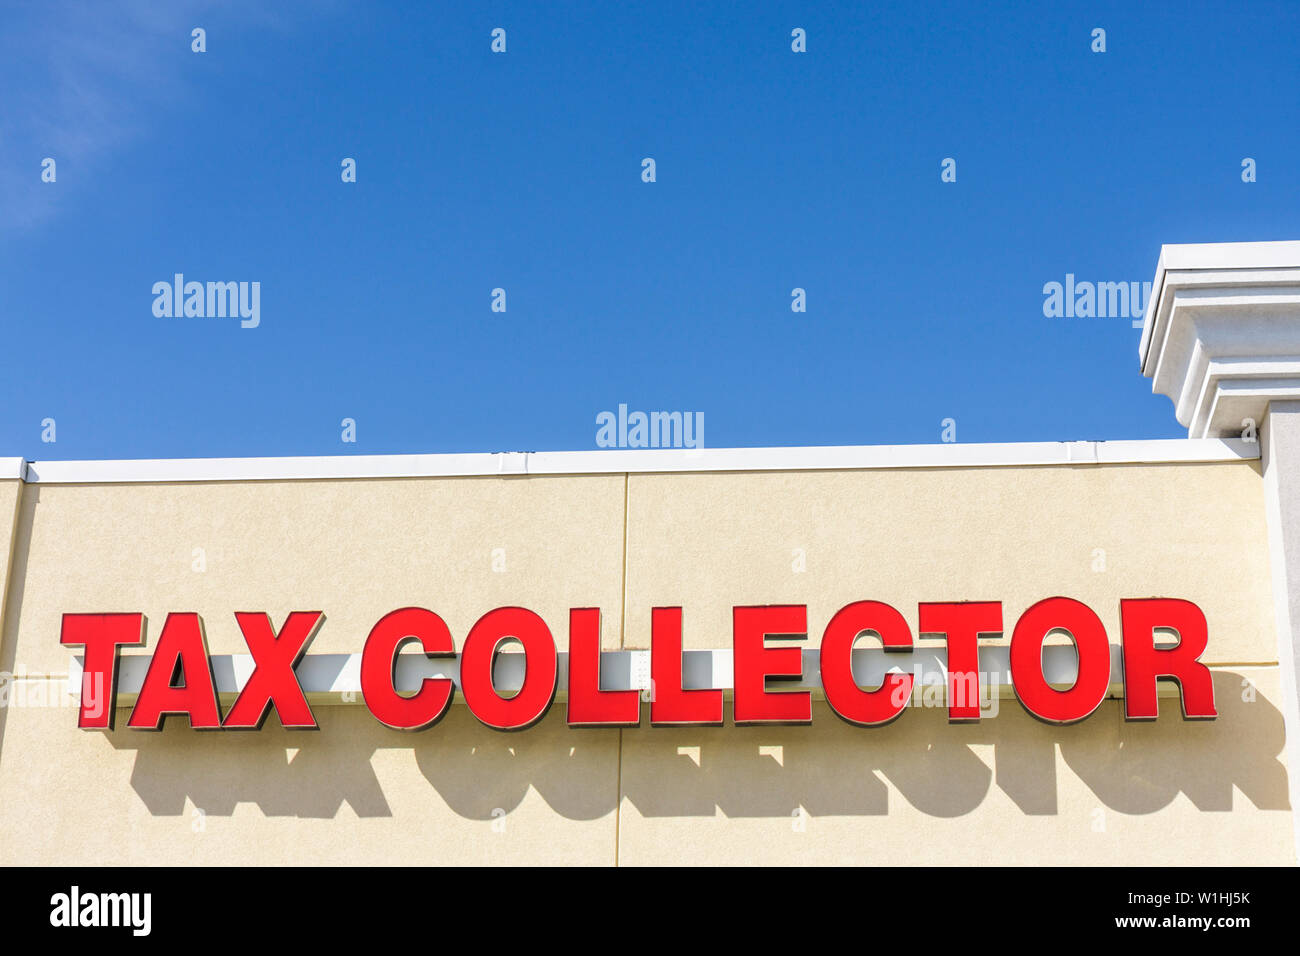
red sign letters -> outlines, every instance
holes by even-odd
[[[398,730],[422,730],[435,724],[447,711],[458,686],[471,713],[485,725],[501,731],[522,730],[542,719],[556,698],[559,664],[556,642],[545,620],[521,607],[501,607],[484,614],[468,632],[459,655],[459,680],[429,676],[413,694],[398,693],[393,680],[398,651],[412,641],[430,658],[457,656],[453,637],[442,617],[427,609],[407,606],[385,615],[373,627],[361,651],[360,684],[365,704],[379,722]],[[159,730],[168,715],[186,715],[194,730],[260,729],[273,707],[283,727],[310,729],[318,726],[295,670],[325,618],[322,611],[291,612],[277,633],[266,613],[235,614],[255,667],[223,718],[201,618],[196,613],[171,613],[165,621],[126,725],[133,730]],[[1014,623],[1009,648],[1011,683],[1024,709],[1041,720],[1063,725],[1082,721],[1100,706],[1112,683],[1110,644],[1103,622],[1090,607],[1070,598],[1052,597],[1034,604]],[[1198,660],[1209,640],[1205,616],[1194,603],[1174,598],[1121,600],[1122,658],[1125,716],[1132,721],[1156,719],[1158,679],[1177,681],[1185,719],[1215,718],[1212,672]],[[800,641],[807,640],[807,607],[801,604],[734,607],[732,717],[736,725],[807,724],[812,721],[812,692],[806,689],[778,690],[768,684],[804,680]],[[860,638],[871,636],[888,652],[905,656],[913,650],[913,634],[904,615],[886,603],[864,600],[844,606],[826,625],[820,644],[820,682],[830,709],[847,722],[866,727],[889,723],[903,712],[913,692],[913,674],[890,671],[876,688],[860,687],[852,672],[852,654]],[[920,603],[917,634],[943,637],[947,647],[947,715],[951,722],[979,721],[979,641],[1004,633],[1001,602]],[[724,719],[724,689],[683,687],[683,608],[658,606],[651,611],[650,726],[721,725]],[[633,727],[642,719],[638,689],[601,689],[600,609],[578,607],[569,614],[567,721],[572,727]],[[84,648],[84,679],[108,690],[108,707],[82,699],[79,727],[112,729],[120,649],[145,644],[145,617],[139,613],[69,614],[63,616],[61,644]],[[1043,670],[1043,640],[1055,630],[1072,637],[1079,666],[1071,687],[1053,686]],[[504,642],[522,645],[525,678],[516,694],[501,695],[492,678]],[[1174,631],[1178,644],[1157,647],[1156,630]]]

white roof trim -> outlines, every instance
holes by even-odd
[[[751,448],[625,450],[277,458],[69,461],[37,461],[26,463],[26,481],[47,484],[97,483],[133,483],[439,477],[828,470],[1212,462],[1258,459],[1259,444],[1231,438],[1012,443]]]
[[[23,480],[26,476],[26,463],[24,459],[20,457],[10,457],[6,458],[0,458],[0,480]]]

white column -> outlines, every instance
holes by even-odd
[[[1258,437],[1261,449],[1285,728],[1289,786],[1297,853],[1300,859],[1300,650],[1300,431],[1300,241],[1163,246],[1139,346],[1143,374],[1153,379],[1153,390],[1172,398],[1177,420],[1189,429],[1189,437]]]
[[[1295,815],[1300,808],[1300,676],[1297,643],[1300,638],[1300,401],[1271,402],[1260,437],[1267,510],[1279,659],[1283,686],[1290,804]],[[1300,858],[1300,823],[1296,824],[1297,854]]]

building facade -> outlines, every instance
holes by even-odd
[[[1297,739],[1295,625],[1300,618],[1300,242],[1164,247],[1145,320],[1140,364],[1190,433],[1179,440],[781,449],[718,449],[238,460],[60,462],[5,460],[0,478],[0,672],[0,860],[8,864],[685,864],[1295,864],[1294,766]],[[459,686],[439,720],[409,733],[384,724],[373,687],[380,671],[404,697],[471,666],[467,657],[427,657],[409,643],[397,662],[362,673],[377,624],[405,607],[434,612],[459,653],[490,611],[523,607],[542,621],[557,652],[552,703],[523,730],[495,730]],[[196,731],[187,716],[169,715],[158,733],[132,727],[166,623],[198,615],[223,720],[271,650],[251,645],[244,613],[265,614],[283,641],[290,612],[324,612],[294,671],[318,729],[282,728],[287,687],[260,729]],[[1110,660],[1103,700],[1083,718],[1060,724],[1029,712],[1010,650],[1014,630],[1041,601],[1062,597],[1085,606],[1103,626]],[[1156,719],[1136,719],[1131,642],[1140,643],[1121,603],[1155,598],[1188,603],[1204,614],[1206,641],[1195,662],[1212,686],[1214,719],[1187,719],[1189,681],[1159,681]],[[819,651],[839,612],[867,600],[897,611],[911,643],[886,654],[872,629],[849,645],[855,684],[870,689],[892,669],[914,677],[894,719],[861,727],[828,700]],[[1000,632],[979,632],[977,717],[954,718],[950,640],[925,623],[925,604],[997,603]],[[77,626],[106,614],[141,616],[145,643],[120,647],[111,729],[81,729],[93,660]],[[601,689],[636,692],[637,726],[573,727],[570,693],[595,646],[577,647],[575,609],[597,609]],[[802,608],[803,638],[774,629],[764,646],[798,648],[797,662],[740,649],[738,608]],[[1082,681],[1084,654],[1062,630],[1043,628],[1042,677],[1058,696]],[[723,721],[652,726],[652,708],[682,690],[720,689]],[[506,649],[488,671],[505,702],[535,693],[547,662]],[[761,706],[764,689],[810,695],[810,718],[736,724],[737,706]],[[683,687],[666,687],[651,638],[681,638]],[[187,663],[182,675],[159,663],[153,691],[196,686],[208,678]]]

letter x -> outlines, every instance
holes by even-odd
[[[225,719],[223,727],[227,729],[260,729],[273,703],[282,726],[297,729],[316,729],[317,725],[294,670],[324,618],[323,611],[291,612],[277,636],[269,618],[264,612],[235,612],[236,619],[254,659],[255,668]]]

